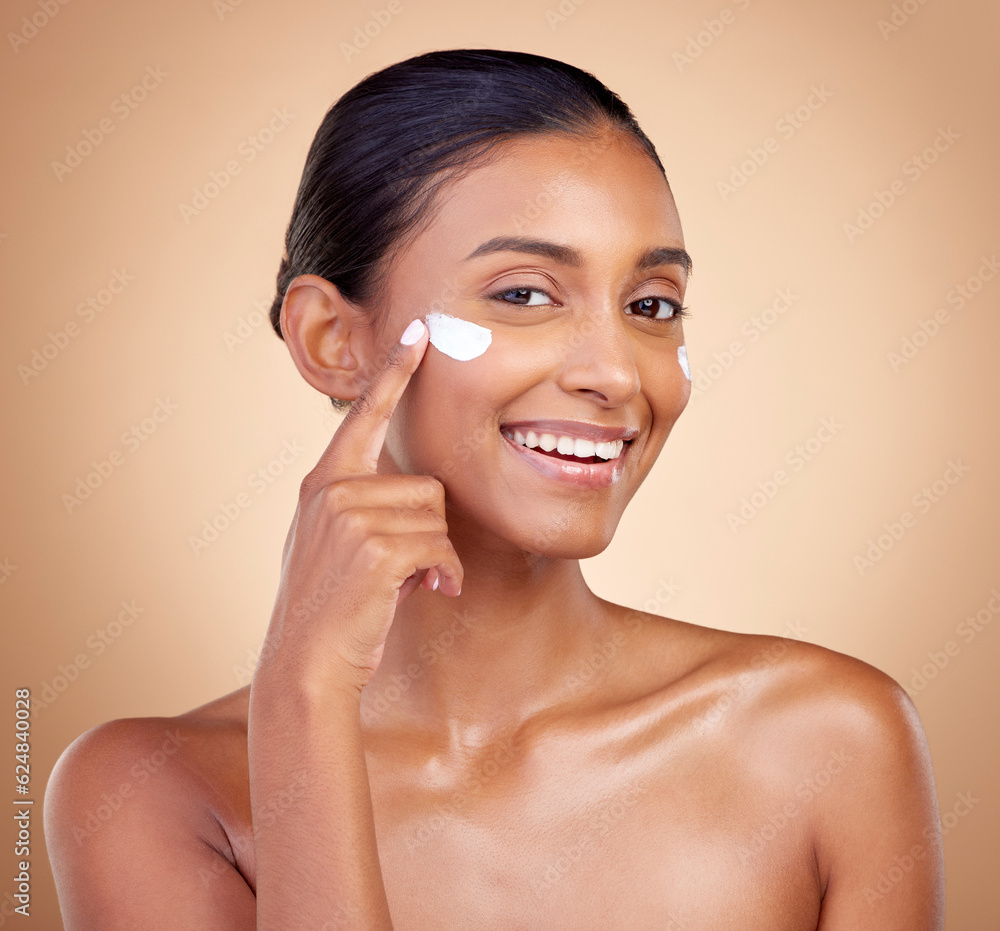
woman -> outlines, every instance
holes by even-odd
[[[588,590],[578,562],[607,548],[625,507],[655,462],[690,393],[681,317],[691,263],[663,166],[626,106],[590,74],[539,55],[483,49],[430,52],[368,76],[329,110],[310,150],[288,230],[272,320],[304,379],[348,412],[320,460],[303,480],[270,625],[251,686],[175,718],[116,720],[84,734],[61,757],[46,796],[46,831],[67,929],[203,928],[590,929],[937,929],[943,927],[943,867],[933,779],[924,735],[912,704],[896,682],[865,663],[806,643],[706,628],[614,605]]]

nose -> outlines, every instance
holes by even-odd
[[[601,309],[592,309],[578,317],[574,315],[560,348],[562,356],[558,380],[560,387],[567,392],[588,395],[606,407],[616,407],[627,403],[639,390],[641,384],[635,356],[635,347],[628,326],[619,309],[609,306]]]

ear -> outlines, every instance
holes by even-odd
[[[280,314],[281,331],[298,371],[309,384],[328,397],[351,401],[357,398],[370,379],[366,378],[367,326],[363,313],[344,298],[335,285],[319,276],[309,274],[296,277],[286,290]]]

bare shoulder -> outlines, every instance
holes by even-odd
[[[860,659],[811,643],[778,636],[741,634],[670,621],[664,635],[683,646],[688,658],[685,673],[663,692],[678,688],[690,699],[687,721],[705,747],[722,747],[738,765],[739,779],[747,796],[759,800],[768,832],[787,822],[802,830],[813,853],[822,901],[820,931],[839,929],[924,929],[934,931],[943,927],[943,866],[939,815],[929,749],[916,707],[904,689],[889,675]]]
[[[923,743],[923,732],[915,706],[906,691],[889,675],[861,659],[803,640],[774,635],[737,633],[639,612],[640,621],[632,624],[643,632],[639,648],[663,674],[663,681],[651,680],[659,690],[680,686],[710,703],[722,715],[744,715],[755,722],[754,726],[768,729],[772,738],[786,732],[799,746],[804,738],[817,737],[824,745],[839,738],[855,746],[866,741],[879,747],[888,743],[898,749],[916,739]]]
[[[810,642],[773,635],[736,633],[670,620],[663,632],[666,640],[682,644],[683,674],[675,683],[696,697],[695,720],[722,733],[740,734],[744,752],[780,760],[793,771],[824,766],[835,750],[860,761],[871,783],[879,772],[883,779],[898,783],[893,774],[904,771],[907,777],[933,784],[925,735],[916,709],[908,694],[891,676],[865,661]]]
[[[44,806],[45,834],[66,928],[120,928],[144,926],[183,927],[185,922],[218,921],[213,927],[250,927],[254,896],[239,872],[224,826],[229,815],[239,809],[245,790],[245,717],[243,721],[244,766],[239,769],[240,692],[177,716],[117,719],[93,727],[73,741],[58,759],[46,787]],[[189,891],[187,911],[173,907],[169,923],[162,919],[162,898],[170,888]],[[122,898],[121,888],[130,888],[132,895]]]
[[[898,785],[900,773],[932,786],[932,776],[925,734],[916,708],[906,691],[889,675],[863,660],[808,642],[766,635],[738,635],[727,661],[743,671],[736,675],[749,696],[747,704],[772,748],[780,747],[804,765],[823,768],[836,750],[866,771],[869,789],[879,779]]]
[[[174,716],[115,719],[93,727],[76,738],[62,753],[53,771],[47,790],[47,809],[53,811],[72,796],[83,796],[89,787],[113,790],[112,801],[146,798],[144,787],[151,783],[157,788],[147,798],[176,794],[186,798],[221,789],[224,776],[231,771],[232,755],[242,739],[245,754],[247,687],[184,713]]]

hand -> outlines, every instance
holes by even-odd
[[[426,326],[416,320],[417,340],[411,345],[396,343],[379,371],[351,407],[314,469],[303,478],[296,511],[285,543],[280,585],[257,671],[277,662],[297,676],[318,676],[322,682],[360,691],[376,671],[397,606],[420,585],[429,589],[439,587],[443,594],[459,595],[464,571],[447,534],[443,483],[429,475],[377,474],[377,464],[391,417],[406,386],[423,357],[428,342]]]

